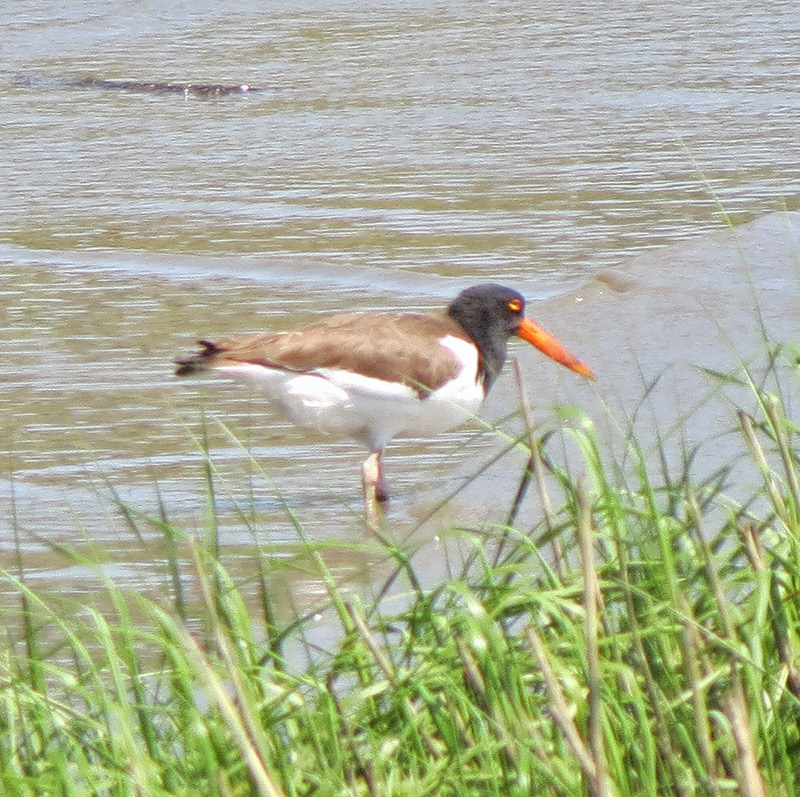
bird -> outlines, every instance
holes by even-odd
[[[293,330],[240,335],[214,340],[198,340],[199,352],[174,360],[176,376],[215,375],[255,384],[278,412],[300,427],[361,443],[370,451],[361,469],[364,504],[369,514],[390,497],[381,457],[388,443],[396,437],[427,437],[455,428],[476,414],[506,362],[508,340],[515,335],[533,345],[554,360],[586,378],[595,379],[592,369],[569,352],[557,339],[525,315],[525,300],[518,291],[496,284],[479,284],[463,290],[443,311],[426,313],[406,312],[353,312],[330,315]]]

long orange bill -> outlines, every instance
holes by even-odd
[[[516,335],[535,346],[546,355],[570,369],[589,379],[595,379],[595,375],[589,367],[574,356],[552,335],[528,318],[522,318],[516,330]]]

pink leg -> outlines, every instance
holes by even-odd
[[[381,457],[382,451],[372,451],[362,466],[362,483],[365,502],[384,502],[389,499],[388,488],[383,471]]]

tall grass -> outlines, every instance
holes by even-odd
[[[396,571],[370,602],[337,584],[320,547],[300,537],[327,591],[327,610],[338,628],[333,649],[319,651],[311,640],[311,617],[279,622],[268,554],[253,558],[259,596],[245,595],[223,566],[214,533],[198,542],[172,525],[166,510],[149,519],[127,511],[127,522],[160,528],[171,567],[171,596],[157,603],[105,581],[109,611],[87,608],[72,613],[26,584],[23,568],[2,575],[20,601],[13,613],[6,607],[7,641],[0,655],[0,790],[3,794],[414,795],[788,795],[800,793],[800,484],[796,426],[776,388],[769,392],[743,373],[736,378],[749,385],[756,412],[731,412],[741,442],[739,456],[751,463],[761,485],[747,500],[724,493],[722,472],[695,479],[690,455],[676,465],[644,456],[645,443],[629,432],[621,460],[600,444],[590,421],[579,417],[554,436],[525,431],[517,442],[531,455],[518,498],[539,501],[542,519],[532,528],[515,527],[515,508],[506,526],[481,533],[451,529],[469,555],[462,573],[426,590],[417,577],[414,552],[383,543]],[[563,444],[577,451],[577,464],[558,465]],[[288,650],[310,651],[302,665]],[[213,501],[213,470],[208,467],[209,501]],[[389,590],[404,600],[386,601]]]

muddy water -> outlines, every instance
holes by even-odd
[[[111,492],[147,516],[164,508],[176,523],[202,534],[208,524],[201,440],[213,451],[223,546],[245,563],[255,544],[276,546],[275,556],[291,555],[297,540],[284,501],[315,539],[348,540],[358,534],[358,448],[309,437],[271,415],[245,390],[175,384],[168,363],[197,337],[297,324],[321,312],[349,308],[437,306],[465,285],[484,280],[512,283],[534,300],[533,309],[603,376],[595,389],[575,385],[527,353],[522,356],[540,418],[562,397],[594,413],[609,399],[633,406],[644,387],[634,368],[702,360],[685,331],[713,313],[698,298],[720,284],[732,285],[725,307],[752,307],[750,283],[729,280],[730,269],[743,261],[712,231],[797,207],[800,194],[800,22],[794,2],[617,3],[611,12],[589,3],[561,15],[523,3],[337,3],[237,4],[235,15],[212,3],[107,5],[68,0],[43,11],[40,3],[16,2],[0,31],[5,70],[0,75],[0,304],[3,365],[0,381],[0,545],[9,552],[20,540],[32,573],[80,592],[87,577],[51,555],[46,541],[104,546],[114,575],[140,585],[159,581],[158,554],[139,542],[109,497]],[[398,442],[388,456],[389,477],[398,497],[391,511],[398,535],[410,534],[438,500],[454,491],[495,449],[495,438],[472,428],[444,435],[433,444]],[[251,84],[261,92],[212,98],[74,86],[76,80]],[[497,519],[518,477],[495,474],[490,506],[479,488],[448,511],[466,523]],[[791,228],[755,235],[752,259],[791,266]],[[515,385],[507,378],[490,401],[486,417],[498,418],[516,406]],[[331,565],[351,577],[369,580],[370,560],[345,555]],[[453,518],[446,514],[415,534],[430,539]],[[711,255],[698,259],[694,241],[710,241]],[[299,593],[316,588],[298,578]],[[139,532],[159,535],[143,520]]]

